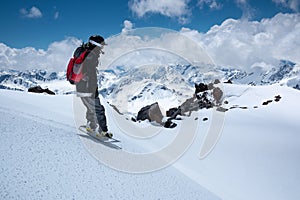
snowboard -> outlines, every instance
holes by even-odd
[[[116,145],[121,143],[121,141],[114,138],[113,137],[111,138],[105,136],[99,137],[96,136],[96,132],[91,132],[86,130],[86,126],[84,125],[83,125],[79,127],[79,130],[99,142],[99,143],[112,148],[119,149],[123,149],[118,145]]]

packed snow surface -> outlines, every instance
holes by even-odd
[[[200,159],[199,154],[207,133],[213,124],[213,113],[212,109],[198,111],[191,116],[175,121],[179,125],[173,129],[160,128],[146,122],[135,123],[127,119],[125,115],[119,115],[106,103],[105,99],[101,99],[106,109],[110,131],[114,133],[114,137],[122,141],[122,151],[138,153],[146,153],[162,148],[170,143],[182,131],[188,133],[197,131],[195,136],[182,156],[170,165],[161,169],[139,174],[127,173],[113,169],[98,159],[93,150],[99,147],[104,148],[109,148],[81,136],[77,130],[78,122],[74,117],[73,102],[77,102],[72,95],[57,95],[53,96],[14,91],[0,90],[1,133],[0,148],[0,199],[211,199],[242,200],[265,199],[300,199],[300,193],[298,189],[300,185],[300,126],[299,121],[300,115],[298,103],[300,98],[300,92],[294,89],[277,85],[265,86],[224,85],[224,99],[229,103],[223,106],[229,109],[224,115],[224,119],[220,121],[222,127],[222,131],[215,146],[207,156]],[[124,129],[131,131],[139,130],[143,126],[159,129],[158,134],[142,139],[125,134]],[[279,102],[274,101],[276,94],[282,96]],[[273,101],[267,105],[261,104],[268,99]],[[182,124],[187,123],[193,124],[190,129]],[[206,116],[208,121],[202,121]],[[84,122],[84,115],[80,118]],[[124,165],[129,164],[124,160]]]

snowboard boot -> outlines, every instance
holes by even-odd
[[[91,132],[95,132],[97,128],[97,125],[96,124],[89,121],[88,120],[86,127],[86,131]]]
[[[96,137],[103,138],[104,137],[108,138],[112,138],[113,136],[113,134],[109,132],[103,131],[96,133]]]

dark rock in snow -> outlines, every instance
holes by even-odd
[[[163,124],[162,120],[163,118],[162,112],[161,111],[157,102],[150,105],[146,106],[142,108],[141,109],[138,113],[137,118],[138,122],[140,120],[147,120],[147,119],[151,122],[155,121],[156,122],[159,124]]]
[[[51,95],[55,95],[55,93],[47,88],[45,89],[44,89],[39,86],[34,86],[36,87],[32,87],[28,89],[28,92],[39,93],[46,93]]]
[[[166,123],[165,121],[164,127],[167,128],[174,128],[178,125],[175,123],[174,123],[170,120],[169,119]]]
[[[232,82],[229,78],[229,80],[223,83],[229,84],[232,84]]]
[[[179,108],[170,108],[167,112],[166,110],[166,115],[167,117],[171,117],[177,114],[180,114],[181,112]]]
[[[216,110],[220,112],[225,112],[229,110],[227,109],[222,107],[218,107]]]
[[[136,122],[138,121],[133,117],[132,116],[131,121]]]
[[[243,109],[248,109],[248,107],[246,106],[241,106],[238,108]]]
[[[166,128],[173,128],[177,126],[177,124],[172,122],[171,119],[170,119],[165,122],[162,121],[163,117],[162,113],[157,102],[150,105],[148,105],[142,108],[138,113],[137,119],[131,121],[141,121],[148,120],[151,122],[155,122],[165,127]]]
[[[218,84],[222,82],[218,79],[215,79],[214,84]]]
[[[208,90],[212,90],[214,88],[214,84],[213,83],[209,83],[207,86],[208,86]]]
[[[223,91],[218,87],[217,87],[213,89],[213,94],[212,92],[214,99],[215,99],[217,104],[220,104],[221,103],[221,99],[223,95]]]
[[[281,97],[282,96],[279,95],[275,96],[275,100],[273,101],[277,102],[280,101]]]
[[[207,121],[208,119],[209,118],[205,117],[204,116],[203,121]]]
[[[272,100],[268,100],[264,102],[263,101],[262,105],[267,105],[272,102]]]
[[[208,86],[206,84],[202,83],[198,84],[195,84],[195,92],[196,94],[202,92],[206,91],[207,89],[208,91]]]

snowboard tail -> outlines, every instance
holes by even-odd
[[[102,143],[120,143],[121,141],[116,139],[112,137],[111,138],[106,136],[100,136],[102,137],[96,136],[96,132],[92,131],[94,132],[88,131],[86,130],[86,126],[84,125],[83,125],[79,127],[79,130],[87,134],[91,137],[101,142]]]

